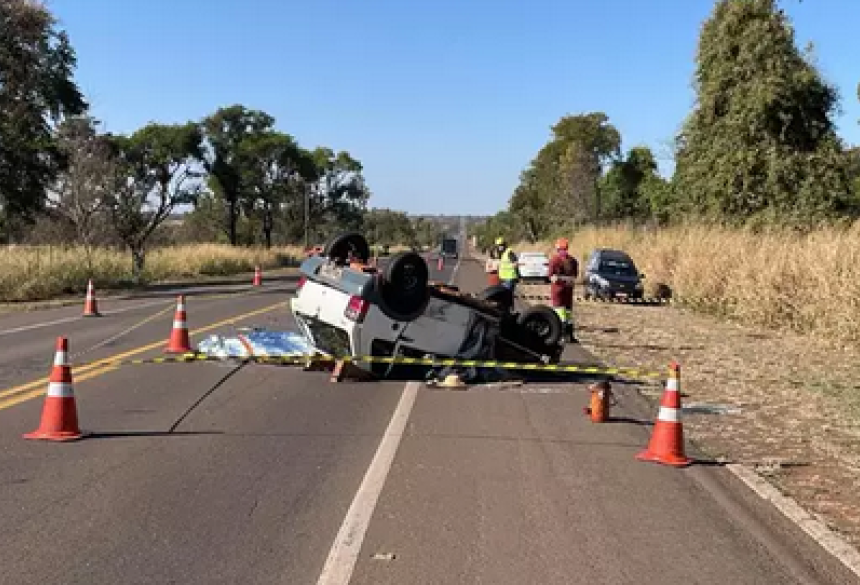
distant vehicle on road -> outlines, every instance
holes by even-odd
[[[550,282],[549,275],[549,267],[548,269],[549,260],[548,256],[542,252],[523,252],[518,255],[518,268],[521,280],[525,282],[531,281]]]
[[[337,237],[327,244],[323,254],[306,259],[300,267],[301,278],[296,296],[291,299],[291,311],[302,333],[314,347],[335,357],[352,356],[484,359],[539,363],[558,363],[564,346],[562,322],[550,307],[536,304],[517,314],[511,291],[504,286],[491,286],[475,296],[460,292],[456,287],[429,283],[428,263],[415,252],[401,252],[394,255],[381,271],[368,266],[369,248],[362,234],[348,233]],[[359,362],[355,364],[380,377],[390,375],[392,364]]]
[[[455,237],[446,236],[442,238],[440,248],[440,255],[443,257],[458,258],[459,253],[458,246],[458,241]]]
[[[642,298],[644,289],[642,280],[646,275],[640,274],[635,264],[628,254],[619,250],[601,248],[593,251],[586,264],[585,273],[585,298]]]

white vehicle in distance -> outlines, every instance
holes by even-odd
[[[462,293],[455,287],[429,282],[429,270],[426,261],[416,252],[403,252],[393,255],[382,271],[368,266],[369,248],[366,239],[359,233],[347,233],[334,238],[326,245],[323,254],[307,258],[300,267],[301,278],[296,296],[290,300],[291,311],[302,333],[316,349],[331,356],[482,359],[535,363],[558,363],[563,349],[563,326],[556,313],[550,307],[539,305],[529,307],[521,313],[515,313],[512,292],[503,286],[491,286],[475,296]],[[356,365],[381,378],[396,372],[392,364],[357,361]]]
[[[549,258],[544,252],[523,252],[518,255],[518,268],[521,280],[526,281],[538,281],[546,283],[550,282],[549,273]]]

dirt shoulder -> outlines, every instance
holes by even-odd
[[[761,475],[856,546],[860,548],[860,497],[856,486],[860,485],[860,350],[790,333],[764,330],[731,323],[676,307],[578,303],[574,313],[582,346],[612,366],[637,366],[661,372],[672,359],[682,365],[682,391],[690,396],[684,400],[684,433],[711,457],[753,465]],[[663,385],[650,383],[639,388],[642,392],[659,398]],[[545,294],[546,287],[522,287],[521,294]]]

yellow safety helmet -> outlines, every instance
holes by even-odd
[[[504,238],[502,237],[498,237],[495,242],[497,246],[498,245],[504,245],[505,243]]]

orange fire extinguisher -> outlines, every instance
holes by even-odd
[[[607,421],[610,416],[610,408],[617,404],[608,381],[601,381],[590,386],[589,389],[591,393],[590,406],[584,409],[585,414],[590,415],[591,421],[595,423],[602,423]]]

